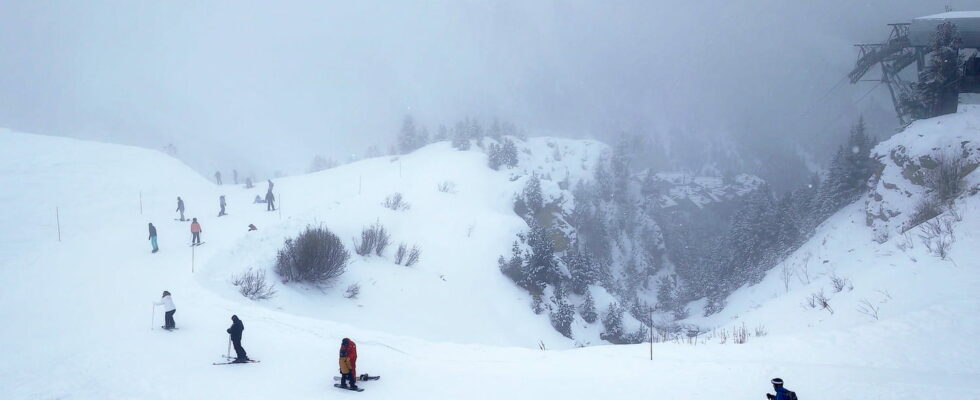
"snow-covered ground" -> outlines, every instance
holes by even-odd
[[[697,322],[719,327],[764,325],[770,334],[739,345],[703,339],[696,344],[661,343],[653,346],[653,362],[648,345],[577,347],[552,329],[545,315],[533,315],[528,296],[499,273],[495,262],[525,225],[512,211],[512,197],[524,184],[506,171],[490,171],[480,151],[457,152],[446,143],[433,144],[407,156],[369,159],[322,172],[277,180],[274,187],[283,211],[269,212],[251,200],[266,191],[265,181],[248,190],[233,185],[216,186],[182,164],[158,152],[122,146],[0,131],[0,294],[0,399],[57,399],[325,398],[352,395],[332,388],[340,338],[351,337],[359,344],[359,370],[384,376],[381,381],[363,383],[367,398],[596,398],[637,397],[741,399],[762,398],[771,377],[780,376],[804,399],[899,399],[980,398],[980,368],[976,367],[980,278],[976,256],[980,204],[974,196],[961,201],[964,213],[949,262],[927,254],[921,247],[897,249],[898,236],[883,244],[875,243],[865,222],[863,204],[851,205],[822,226],[815,237],[786,261],[796,272],[787,291],[776,267],[761,284],[736,291],[724,312]],[[269,270],[282,241],[310,224],[324,224],[347,242],[377,220],[391,232],[393,243],[419,244],[423,261],[409,268],[392,263],[393,247],[385,257],[353,257],[347,273],[326,290],[278,285],[279,295],[267,301],[246,300],[229,283],[230,277],[250,267]],[[555,139],[532,139],[522,154],[522,170],[551,174],[553,179],[585,177],[602,144]],[[260,364],[212,366],[226,350],[230,315],[237,314],[245,322],[244,347]],[[170,290],[177,307],[177,332],[161,331],[162,315],[149,313],[162,290]],[[200,218],[205,244],[191,251],[187,224],[174,220],[177,195],[186,201],[188,217]],[[802,307],[807,295],[822,288],[831,298],[834,313]],[[412,208],[403,212],[380,206],[386,195],[400,191]],[[834,294],[828,283],[831,271],[850,280],[854,289]],[[158,226],[161,253],[150,254],[146,222]],[[881,306],[878,321],[856,311],[862,298]],[[344,289],[354,282],[362,287],[358,299],[343,298]],[[228,196],[228,216],[217,218],[219,194]],[[809,253],[809,283],[800,280],[802,261]],[[436,190],[446,180],[456,185],[450,194]]]

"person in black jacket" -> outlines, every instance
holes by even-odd
[[[230,335],[230,339],[232,342],[237,356],[234,362],[239,363],[249,362],[245,350],[241,345],[242,333],[244,329],[244,326],[240,319],[235,314],[231,318],[233,322],[230,328],[226,330]]]
[[[149,235],[148,240],[150,240],[152,247],[153,248],[152,253],[154,253],[158,252],[157,236],[157,232],[155,227],[154,227],[152,223],[149,223]]]
[[[273,191],[269,190],[266,195],[265,198],[267,206],[267,211],[274,211],[276,210],[274,202],[275,202],[275,197],[272,192]]]
[[[218,217],[222,216],[227,215],[225,211],[226,205],[225,195],[221,195],[219,198],[219,204],[220,210],[218,216]]]
[[[176,212],[177,210],[180,214],[180,221],[185,221],[184,213],[185,209],[184,203],[182,199],[178,195],[177,200],[177,207]]]

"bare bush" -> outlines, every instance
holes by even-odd
[[[338,277],[344,273],[350,256],[339,238],[325,227],[308,225],[305,231],[301,232],[295,239],[291,238],[285,240],[283,248],[278,252],[276,264],[276,271],[284,283],[291,281],[321,284]]]
[[[849,280],[849,279],[836,275],[836,273],[832,273],[830,276],[832,287],[835,293],[841,293],[846,287],[850,290],[854,289]]]
[[[932,189],[932,193],[938,201],[944,203],[949,202],[956,198],[963,190],[964,186],[963,175],[965,164],[963,158],[952,152],[941,152],[935,156],[936,166],[927,170],[924,181],[926,187]]]
[[[811,283],[808,265],[810,260],[812,256],[812,253],[808,252],[803,256],[802,261],[800,266],[799,273],[797,273],[797,277],[802,284],[806,285]]]
[[[259,300],[268,299],[274,296],[276,292],[273,284],[266,280],[265,270],[254,270],[251,268],[239,275],[233,277],[232,284],[237,287],[240,294],[247,298],[254,300]]]
[[[405,266],[409,268],[420,261],[420,249],[418,245],[414,245],[410,251],[409,251],[405,261]]]
[[[790,285],[790,281],[794,273],[789,263],[784,262],[781,267],[780,272],[780,278],[784,285],[785,291],[788,292]]]
[[[879,313],[880,307],[875,305],[870,301],[866,299],[862,299],[859,303],[857,310],[862,314],[869,316],[875,320],[879,320]]]
[[[721,344],[725,344],[726,343],[728,338],[728,334],[727,330],[723,328],[719,331],[718,331],[717,335],[719,339],[719,343]]]
[[[907,231],[941,214],[942,212],[942,207],[939,201],[937,201],[933,196],[928,196],[923,198],[916,204],[915,208],[910,216],[908,221],[906,221],[904,230]]]
[[[755,327],[754,331],[755,337],[763,337],[767,335],[768,333],[767,329],[764,325],[760,324]]]
[[[363,256],[370,255],[372,252],[381,257],[384,251],[390,243],[390,236],[385,229],[380,223],[376,223],[370,227],[363,229],[360,242],[354,241],[355,252],[359,255]]]
[[[746,327],[744,323],[742,323],[741,326],[737,326],[733,328],[733,343],[738,344],[742,344],[746,343],[749,335]]]
[[[347,288],[345,292],[344,297],[350,299],[356,299],[360,292],[360,287],[358,283],[351,283]]]
[[[437,187],[439,192],[453,194],[457,193],[456,186],[455,182],[449,181],[444,181],[439,183]]]
[[[907,232],[903,232],[902,236],[902,240],[896,245],[900,250],[905,251],[909,249],[914,249],[914,241],[911,233]]]
[[[383,202],[382,201],[382,206],[395,211],[401,211],[408,210],[411,206],[404,199],[402,193],[394,193],[394,194],[387,196]]]
[[[395,262],[396,264],[401,265],[405,258],[406,258],[407,252],[407,245],[404,243],[400,243],[396,252],[395,257]]]
[[[922,242],[930,253],[944,260],[948,257],[950,248],[955,239],[953,231],[953,219],[949,217],[942,216],[932,219],[920,225],[918,235]]]
[[[807,299],[807,304],[810,308],[817,309],[827,310],[831,314],[835,314],[829,303],[829,299],[824,293],[822,289],[818,292],[814,292]]]

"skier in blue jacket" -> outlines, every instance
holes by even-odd
[[[771,381],[774,387],[775,395],[767,393],[767,398],[770,400],[798,400],[795,392],[788,390],[783,387],[784,381],[780,378],[773,378]]]

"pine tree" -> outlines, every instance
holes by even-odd
[[[605,331],[602,336],[604,339],[615,343],[622,339],[624,333],[622,317],[624,311],[617,302],[611,302],[606,311],[602,316],[602,323]]]
[[[552,304],[550,318],[553,327],[559,332],[570,339],[573,338],[571,330],[571,325],[574,321],[575,309],[572,305],[567,302],[566,297],[562,290],[556,288],[554,296],[551,299]]]
[[[544,200],[540,180],[536,175],[532,174],[528,179],[522,193],[522,197],[530,213],[530,216],[534,216],[544,208]]]
[[[434,141],[437,142],[445,141],[449,139],[449,134],[448,130],[445,125],[440,124],[438,128],[437,133],[434,138]]]
[[[491,169],[498,170],[503,163],[502,158],[502,151],[501,146],[495,143],[490,143],[487,149],[488,165]]]
[[[509,167],[516,167],[519,161],[518,156],[517,149],[515,144],[510,138],[504,140],[501,150],[501,163]]]
[[[414,120],[411,115],[406,115],[403,122],[398,138],[398,148],[401,154],[406,154],[411,152],[418,148],[418,139]]]
[[[596,311],[594,299],[592,295],[590,290],[587,290],[580,310],[580,314],[585,321],[590,324],[596,322],[598,316]]]
[[[526,236],[526,243],[530,248],[529,252],[525,257],[525,264],[522,277],[523,286],[534,294],[541,294],[546,286],[550,284],[556,286],[561,278],[561,273],[558,262],[555,256],[555,249],[552,230],[540,224],[532,222],[530,229]]]
[[[913,98],[904,98],[903,104],[915,119],[922,119],[956,112],[958,100],[958,85],[962,75],[962,60],[959,55],[959,51],[962,41],[956,26],[951,22],[947,21],[937,26],[937,30],[932,40],[930,58],[926,68],[920,72],[919,81],[915,86]]]

